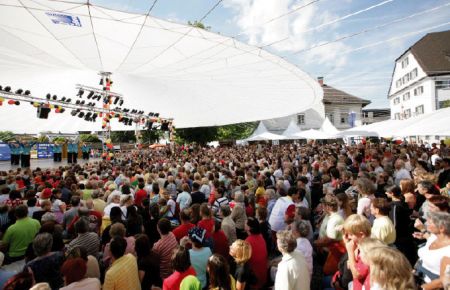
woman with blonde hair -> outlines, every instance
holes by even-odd
[[[412,273],[412,269],[410,264],[404,255],[399,251],[393,248],[387,247],[375,247],[370,248],[370,251],[365,251],[363,257],[370,265],[370,290],[394,290],[398,289],[407,290],[411,290],[416,289]],[[364,241],[362,244],[362,248],[364,248]]]
[[[234,259],[236,266],[234,273],[234,277],[236,281],[236,290],[250,289],[250,285],[254,284],[255,280],[248,262],[252,255],[252,250],[251,245],[247,242],[243,240],[238,239],[230,246],[230,250],[229,252],[230,256]]]

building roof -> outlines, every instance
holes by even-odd
[[[337,89],[326,84],[323,84],[322,87],[324,91],[324,93],[323,100],[324,104],[328,104],[332,103],[336,104],[362,104],[363,107],[371,103],[371,101],[354,96],[343,91]]]
[[[450,74],[450,30],[441,32],[428,33],[407,50],[405,53],[410,50],[415,57],[421,67],[428,76],[433,76],[445,74]],[[404,54],[397,59],[398,61]]]

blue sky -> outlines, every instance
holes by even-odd
[[[325,83],[355,95],[373,101],[369,107],[376,108],[388,107],[387,94],[395,59],[428,32],[442,31],[450,29],[450,0],[223,0],[217,7],[203,22],[214,32],[229,36],[235,36],[240,41],[259,46],[264,46],[266,50],[287,59],[315,78],[322,75],[325,79]],[[153,16],[181,23],[201,19],[219,0],[158,0],[150,14]],[[92,3],[129,12],[146,13],[155,0],[91,0]],[[353,34],[366,31],[356,36],[315,48],[315,46]],[[271,19],[297,9],[297,11],[275,20]]]

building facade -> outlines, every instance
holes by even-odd
[[[377,122],[388,120],[389,120],[391,115],[390,110],[389,108],[385,109],[363,109],[362,112],[362,124],[365,125],[371,124]]]
[[[450,31],[443,31],[445,32],[430,33],[426,35],[407,50],[396,60],[388,95],[391,111],[391,119],[406,119],[423,114],[432,112],[439,109],[450,105]]]
[[[262,121],[269,131],[273,133],[280,134],[287,128],[291,120],[295,119],[297,124],[301,130],[315,129],[319,129],[327,116],[331,123],[339,130],[344,130],[356,126],[362,125],[362,108],[371,103],[370,101],[352,95],[325,84],[323,78],[319,76],[318,81],[323,90],[323,105],[318,110],[312,109],[285,117],[267,120]]]

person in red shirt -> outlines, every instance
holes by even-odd
[[[257,284],[251,285],[251,289],[263,289],[267,281],[267,265],[268,255],[265,241],[261,233],[260,225],[257,219],[249,217],[245,226],[246,232],[249,234],[245,241],[251,245],[252,250],[252,254],[248,263],[253,272],[257,278]]]
[[[139,183],[138,186],[139,190],[135,192],[135,200],[134,202],[136,206],[142,207],[142,202],[146,197],[147,199],[147,191],[144,189],[145,185],[144,183]]]
[[[189,275],[196,276],[196,273],[194,269],[191,265],[189,251],[185,248],[180,246],[175,250],[171,261],[174,272],[163,281],[163,290],[179,290],[181,282],[185,277]]]
[[[221,222],[217,220],[215,221],[214,234],[213,232],[212,237],[214,244],[214,249],[213,253],[215,254],[219,254],[225,258],[225,259],[229,260],[229,246],[228,239],[224,232],[221,228]]]
[[[197,226],[202,228],[206,230],[207,232],[207,237],[209,237],[213,234],[214,228],[215,223],[213,218],[211,216],[211,211],[207,203],[203,203],[200,207],[200,212],[202,219],[199,221]]]
[[[192,228],[196,226],[190,222],[190,211],[187,207],[180,212],[180,218],[181,224],[172,231],[175,236],[177,241],[179,242],[183,237],[188,236],[188,231]]]

